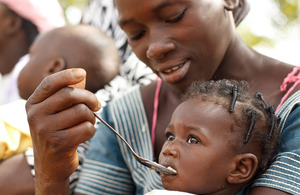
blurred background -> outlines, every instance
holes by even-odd
[[[251,7],[250,11],[248,15],[238,28],[238,31],[244,41],[256,50],[266,55],[299,66],[300,64],[300,0],[248,0]],[[65,14],[69,24],[77,24],[80,20],[83,9],[88,2],[88,0],[59,0],[65,12]]]

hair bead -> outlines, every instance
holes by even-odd
[[[269,106],[268,110],[270,111],[271,115],[271,121],[272,119],[271,128],[268,136],[270,140],[270,137],[271,139],[274,130],[275,122],[275,110],[274,106]]]
[[[257,113],[255,110],[251,110],[250,126],[249,127],[246,137],[243,142],[243,144],[246,144],[249,140],[253,129],[256,121]]]
[[[232,89],[232,96],[233,96],[229,111],[232,113],[234,112],[234,107],[237,99],[237,95],[238,89],[236,85],[234,85]]]

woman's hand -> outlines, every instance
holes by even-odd
[[[101,106],[99,102],[94,94],[84,89],[75,88],[69,86],[75,86],[85,80],[86,72],[82,69],[69,69],[51,75],[45,78],[28,100],[26,104],[26,108],[33,144],[34,152],[36,177],[35,182],[35,194],[47,194],[55,192],[59,192],[59,194],[69,193],[69,177],[76,169],[78,165],[77,146],[81,143],[89,139],[94,135],[95,129],[94,130],[95,119],[93,112],[99,110]]]

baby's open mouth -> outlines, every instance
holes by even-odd
[[[169,166],[166,168],[168,169],[176,173],[177,173],[177,171],[171,167]]]

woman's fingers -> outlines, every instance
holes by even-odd
[[[94,112],[99,110],[100,108],[100,104],[97,98],[94,94],[87,90],[83,89],[68,87],[66,87],[61,89],[54,94],[50,97],[44,100],[41,104],[42,105],[50,105],[52,106],[47,109],[48,114],[53,114],[61,111],[78,104],[85,104],[90,110],[94,111]]]
[[[32,104],[36,104],[41,102],[53,94],[57,91],[64,87],[66,87],[70,85],[74,85],[81,82],[81,81],[85,79],[86,75],[86,73],[84,69],[68,69],[53,74],[43,79],[43,80],[28,100]]]
[[[76,149],[79,144],[90,139],[94,134],[95,130],[94,126],[95,122],[95,118],[93,112],[100,109],[100,104],[95,95],[87,90],[78,88],[70,87],[71,85],[75,85],[85,80],[86,72],[82,69],[73,69],[71,70],[65,70],[51,75],[45,78],[28,100],[26,104],[26,108],[35,154],[35,167],[37,174],[41,176],[42,180],[37,177],[38,183],[44,183],[44,178],[52,178],[50,182],[62,181],[67,179],[76,168],[78,164],[78,159]]]
[[[33,133],[38,133],[38,136],[44,138],[45,140],[49,140],[49,144],[53,144],[57,147],[77,147],[81,143],[90,139],[94,135],[94,131],[95,117],[92,111],[91,111],[83,104],[78,104],[74,106],[62,111],[55,114],[49,116],[46,121],[39,125],[36,125],[35,132]],[[39,123],[40,117],[38,120],[32,123]],[[78,130],[79,126],[82,129]],[[59,143],[63,143],[63,145]]]

